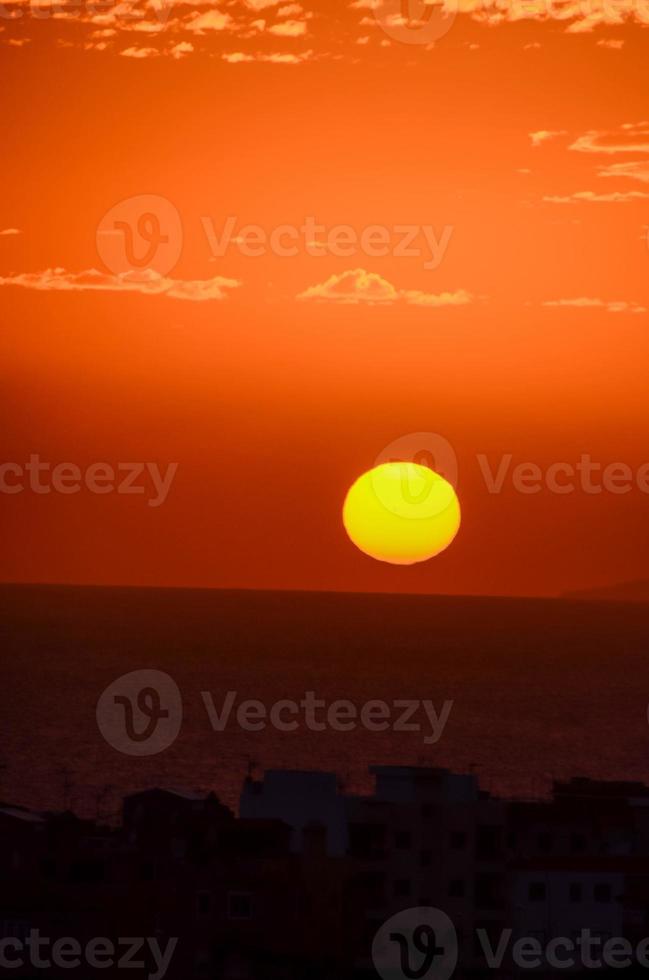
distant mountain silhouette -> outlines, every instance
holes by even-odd
[[[640,602],[649,602],[649,579],[607,585],[593,589],[566,592],[562,593],[562,598],[577,599]]]

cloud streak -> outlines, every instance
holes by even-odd
[[[548,141],[558,138],[558,137],[566,134],[566,130],[540,130],[538,131],[529,133],[529,136],[532,142],[532,147],[537,147]]]
[[[569,148],[574,151],[586,153],[606,154],[611,155],[633,152],[649,152],[649,122],[623,124],[617,131],[609,131],[591,130],[580,136]]]
[[[618,191],[609,193],[601,193],[590,191],[580,191],[568,196],[544,196],[543,200],[550,203],[569,204],[582,202],[595,203],[627,203],[636,200],[649,198],[649,193],[638,191],[626,191],[622,192]]]
[[[309,50],[298,54],[274,52],[275,53],[265,53],[257,52],[253,54],[239,51],[225,53],[221,56],[223,60],[231,64],[262,63],[266,63],[288,65],[298,65],[313,58],[313,51]]]
[[[628,178],[645,183],[649,183],[649,160],[644,161],[622,162],[608,165],[600,168],[597,176],[604,177]]]
[[[646,308],[633,301],[626,301],[622,300],[612,301],[606,301],[599,298],[581,297],[576,298],[554,300],[542,302],[542,306],[549,308],[564,308],[568,307],[586,309],[599,309],[611,313],[624,313],[641,314],[649,312]]]
[[[15,286],[38,291],[136,293],[144,295],[154,295],[197,302],[226,299],[228,290],[241,286],[239,281],[220,277],[204,280],[178,280],[165,277],[151,270],[141,273],[123,273],[114,275],[93,269],[77,273],[68,272],[59,266],[34,273],[24,273],[7,277],[0,277],[0,286]]]
[[[386,305],[401,302],[411,305],[433,308],[464,305],[472,302],[475,298],[466,290],[436,294],[427,293],[420,290],[398,290],[395,286],[378,274],[359,268],[336,275],[332,275],[325,282],[308,288],[296,297],[300,301],[331,302],[341,304],[351,304]]]

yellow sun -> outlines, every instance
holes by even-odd
[[[375,559],[395,564],[412,564],[429,559],[446,549],[458,532],[460,524],[460,505],[453,486],[428,467],[409,462],[391,462],[379,465],[360,476],[349,489],[343,507],[343,523],[352,542],[362,551]]]

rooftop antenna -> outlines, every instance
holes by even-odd
[[[63,780],[63,809],[65,813],[71,809],[71,793],[73,785],[72,780],[72,774],[70,769],[66,767],[62,767],[59,771]]]
[[[115,787],[112,784],[106,783],[98,792],[96,796],[96,822],[99,823],[102,818],[102,807],[108,797],[109,799]]]

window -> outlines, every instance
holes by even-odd
[[[425,849],[420,852],[420,863],[421,867],[430,867],[432,864],[432,851],[429,849]]]
[[[398,849],[405,850],[411,848],[411,833],[408,831],[397,831],[395,834],[395,847]]]
[[[204,917],[210,914],[212,907],[211,894],[208,892],[199,892],[197,895],[197,913],[199,917]]]
[[[385,905],[386,899],[386,876],[384,872],[374,871],[369,870],[359,873],[355,879],[363,893],[363,900],[366,906],[373,908],[381,908]]]
[[[448,891],[449,897],[456,898],[464,897],[465,893],[465,882],[461,879],[454,879],[449,882]]]
[[[155,866],[152,861],[147,861],[142,863],[140,867],[140,876],[143,881],[153,881],[155,878]]]
[[[228,918],[234,920],[252,919],[252,897],[250,893],[244,893],[232,892],[228,894]]]
[[[357,882],[366,890],[379,890],[384,886],[385,880],[385,875],[383,872],[371,870],[359,872],[356,878]]]
[[[530,882],[528,890],[528,896],[530,901],[544,901],[546,898],[546,886],[545,882]]]
[[[499,857],[502,846],[502,828],[494,825],[482,825],[477,828],[476,847],[476,853],[479,860],[491,860]]]
[[[69,871],[70,880],[74,882],[92,883],[101,882],[104,878],[104,866],[102,862],[87,859],[72,862]]]
[[[571,902],[582,902],[582,887],[581,883],[577,882],[571,882],[569,886],[569,898]]]
[[[452,831],[450,835],[450,844],[451,848],[456,850],[465,849],[467,842],[467,834],[463,831]]]
[[[586,848],[586,839],[584,835],[580,833],[571,833],[571,850],[574,852],[583,852]]]
[[[350,854],[357,859],[382,859],[386,857],[386,848],[388,843],[387,830],[385,824],[365,823],[350,823],[349,828],[349,844]]]
[[[595,901],[601,903],[609,903],[611,900],[611,888],[610,883],[596,883],[593,892]]]
[[[477,908],[485,910],[495,910],[503,907],[504,884],[503,875],[497,872],[484,872],[476,874],[474,882],[474,903]]]
[[[195,951],[194,962],[195,968],[198,970],[206,970],[210,964],[210,955],[209,948],[205,947],[200,947]]]
[[[40,868],[42,876],[46,878],[55,879],[57,875],[57,870],[55,861],[49,858],[45,858],[41,860]]]
[[[411,893],[411,885],[409,880],[405,879],[397,879],[394,883],[394,893],[396,897],[408,897]]]
[[[363,943],[367,948],[371,947],[376,934],[383,924],[383,920],[375,919],[367,919],[361,926],[363,938]]]

